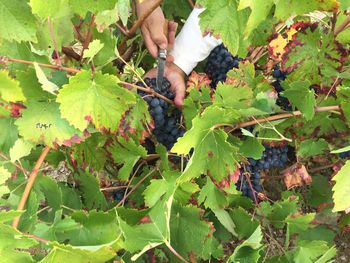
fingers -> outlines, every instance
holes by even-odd
[[[174,102],[177,107],[181,108],[183,105],[183,103],[185,95],[185,84],[184,79],[178,79],[178,80],[174,86],[175,94],[176,94],[175,97]]]
[[[178,25],[177,23],[173,21],[169,21],[168,24],[168,48],[169,50],[173,48],[175,42],[175,38]]]
[[[155,78],[157,75],[157,68],[154,68],[152,69],[145,74],[144,77],[145,78]]]
[[[152,39],[155,45],[162,49],[167,49],[168,44],[168,40],[165,34],[164,33],[164,28],[162,24],[158,25],[153,24],[153,25],[150,26],[151,39]]]
[[[158,56],[158,48],[157,46],[151,38],[150,33],[146,28],[143,30],[144,42],[146,46],[146,47],[151,55],[152,56],[155,58]]]

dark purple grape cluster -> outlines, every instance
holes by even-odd
[[[275,147],[265,146],[265,150],[261,159],[257,160],[250,158],[248,158],[249,165],[241,168],[241,174],[236,184],[238,190],[242,191],[243,195],[255,200],[253,190],[257,193],[262,192],[262,188],[260,183],[261,175],[262,170],[268,170],[274,168],[284,168],[284,167],[288,160],[288,145],[279,147]],[[250,175],[250,184],[246,175]]]
[[[346,151],[346,152],[339,153],[339,157],[343,159],[345,159],[350,158],[350,151]]]
[[[215,89],[219,82],[226,82],[227,72],[234,68],[238,68],[240,60],[238,57],[234,57],[227,49],[223,44],[222,44],[213,49],[208,58],[207,63],[205,67],[205,72],[211,80],[211,87]]]
[[[175,107],[171,107],[167,102],[162,99],[155,97],[151,96],[143,91],[138,91],[139,95],[148,103],[149,107],[149,111],[154,121],[155,127],[153,132],[158,142],[162,143],[169,151],[180,136],[181,138],[185,132],[179,125],[181,118],[181,111]],[[147,86],[152,88],[158,93],[172,100],[174,99],[175,95],[170,89],[171,85],[169,81],[164,78],[162,86],[158,90],[156,83],[156,79],[146,78],[144,81]],[[138,81],[137,85],[144,87],[144,83]]]
[[[273,77],[277,80],[272,83],[272,85],[278,94],[278,97],[276,103],[279,106],[284,110],[287,111],[292,111],[292,107],[289,101],[286,97],[281,96],[281,94],[279,93],[283,92],[283,89],[281,85],[281,81],[285,80],[287,76],[287,72],[282,71],[278,68],[280,67],[275,67],[275,68],[272,73]]]

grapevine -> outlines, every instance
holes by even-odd
[[[257,0],[152,1],[140,16],[133,0],[81,1],[76,0],[47,2],[41,0],[19,1],[0,0],[0,253],[2,262],[64,262],[68,259],[73,263],[107,262],[349,262],[350,192],[350,9],[348,1],[335,0],[327,1],[265,1],[263,5]],[[178,108],[178,83],[173,79],[183,61],[169,55],[162,85],[157,88],[154,68],[157,64],[144,43],[152,26],[152,14],[172,20],[183,30],[193,9],[200,14],[197,30],[201,30],[203,41],[210,41],[212,48],[188,76],[180,80],[186,82],[183,106]],[[199,44],[194,51],[205,52]],[[176,26],[170,22],[168,29]]]

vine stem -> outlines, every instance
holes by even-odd
[[[156,0],[150,8],[135,22],[128,32],[128,35],[125,36],[120,44],[118,49],[121,54],[126,50],[126,45],[127,41],[135,35],[136,31],[140,28],[143,23],[154,10],[159,7],[163,0]]]
[[[170,243],[166,241],[165,244],[172,253],[183,262],[186,263],[190,263],[185,259],[172,247]]]
[[[254,120],[241,123],[235,126],[233,130],[230,131],[233,131],[237,129],[248,127],[259,123],[264,123],[278,120],[285,119],[302,115],[302,112],[300,111],[293,111],[295,112],[280,114],[276,115],[265,118],[256,119]],[[340,111],[340,107],[338,106],[327,106],[325,107],[317,107],[315,108],[315,112],[323,112],[336,111]]]
[[[23,235],[29,238],[31,238],[46,244],[50,242],[50,241],[35,235],[31,234],[22,233]]]
[[[127,198],[143,183],[146,179],[156,171],[156,167],[155,167],[138,182],[136,183],[134,187],[131,188],[131,189],[123,198],[117,205],[117,207],[124,203]]]
[[[123,82],[125,81],[120,81],[121,84],[128,88],[135,88],[139,90],[143,91],[151,95],[159,98],[164,100],[165,101],[170,104],[175,105],[173,101],[158,93],[149,87],[141,87],[131,83]],[[38,63],[38,65],[42,67],[47,68],[58,70],[62,70],[71,73],[75,74],[81,72],[81,70],[73,68],[62,67],[62,66],[46,64],[42,63]],[[14,62],[23,64],[34,65],[34,62],[30,61],[12,58],[6,57],[0,57],[0,62],[3,60],[6,64],[6,60],[9,62]]]
[[[188,0],[188,2],[192,9],[196,6],[195,5],[193,1],[192,0]]]
[[[22,211],[24,208],[27,201],[32,188],[41,166],[51,149],[49,146],[46,146],[42,152],[33,169],[30,175],[29,174],[29,179],[26,186],[17,209],[18,211]],[[17,229],[20,220],[20,216],[15,218],[12,224],[13,227]]]
[[[350,14],[343,22],[342,24],[341,24],[335,29],[334,34],[336,36],[340,33],[350,25]]]

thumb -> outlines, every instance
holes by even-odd
[[[175,91],[176,95],[175,96],[174,102],[177,107],[181,108],[183,105],[185,94],[185,85],[183,81],[176,86]]]

